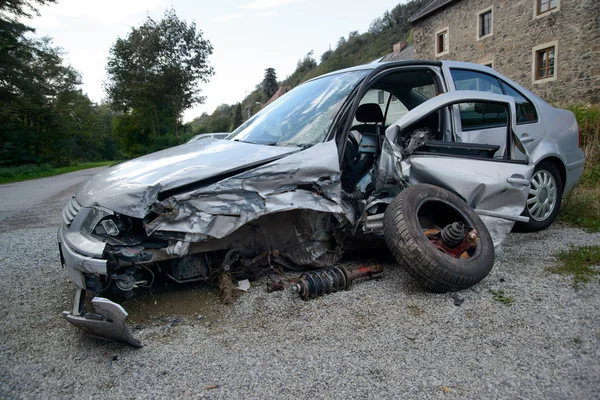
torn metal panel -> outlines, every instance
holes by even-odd
[[[308,149],[216,183],[187,193],[174,196],[162,202],[161,206],[165,210],[152,225],[152,231],[179,232],[194,234],[201,233],[195,240],[205,240],[209,238],[224,238],[242,226],[265,215],[293,210],[312,210],[346,216],[341,198],[340,169],[335,142],[331,141],[316,145]],[[182,244],[179,249],[173,248],[174,251],[185,250]]]
[[[397,143],[397,137],[399,133],[399,126],[392,126],[386,130],[385,137],[383,141],[381,154],[373,174],[373,182],[375,190],[373,195],[377,197],[384,194],[394,198],[407,184],[409,175],[404,170],[405,164],[403,161],[402,149]]]
[[[500,248],[502,243],[511,232],[515,223],[514,221],[509,220],[502,218],[493,217],[479,214],[480,217],[486,226],[492,238],[496,252],[497,253]]]
[[[267,146],[210,138],[181,145],[144,156],[115,166],[98,174],[84,184],[76,196],[79,203],[85,207],[100,205],[117,213],[139,218],[143,218],[148,212],[151,205],[155,203],[160,192],[171,190],[221,175],[269,162],[301,150],[296,147]]]
[[[496,212],[498,216],[505,216],[513,220],[521,215],[528,196],[532,167],[524,164],[510,164],[463,158],[453,158],[450,163],[446,157],[423,155],[414,155],[410,158],[411,168],[410,180],[412,184],[423,183],[430,183],[444,188],[461,196],[471,208]]]

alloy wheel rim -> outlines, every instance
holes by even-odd
[[[530,217],[536,221],[544,221],[551,215],[555,208],[557,197],[557,191],[555,178],[551,173],[546,170],[538,170],[533,176],[527,202],[527,206]]]

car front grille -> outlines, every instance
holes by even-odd
[[[74,196],[67,204],[63,210],[62,216],[64,223],[68,226],[70,225],[77,214],[82,207],[77,201]]]

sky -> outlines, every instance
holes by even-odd
[[[240,101],[262,81],[265,68],[275,68],[279,81],[294,72],[298,60],[313,49],[316,60],[330,47],[334,49],[338,39],[352,31],[365,32],[372,21],[404,0],[379,0],[365,3],[354,0],[165,0],[58,0],[57,4],[45,6],[39,9],[41,15],[25,22],[36,29],[36,35],[52,37],[54,45],[62,48],[66,53],[66,61],[81,73],[84,92],[96,103],[106,98],[102,83],[106,80],[105,67],[110,48],[118,37],[124,38],[132,29],[143,23],[147,16],[159,20],[167,9],[173,8],[180,19],[195,23],[215,48],[208,60],[216,72],[209,83],[200,85],[201,94],[206,97],[205,103],[184,112],[184,123],[206,112],[212,113],[217,106],[224,103],[232,104]]]

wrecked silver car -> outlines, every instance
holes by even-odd
[[[519,86],[484,67],[465,63],[416,61],[366,65],[329,74],[304,83],[276,101],[243,124],[225,140],[208,138],[154,153],[107,169],[86,182],[65,207],[58,238],[62,262],[77,288],[73,308],[63,314],[68,321],[93,334],[139,345],[125,327],[126,312],[120,305],[102,297],[93,298],[94,313],[84,309],[86,294],[128,298],[139,286],[151,286],[158,272],[175,282],[207,281],[224,272],[236,277],[252,277],[273,263],[290,270],[328,267],[341,260],[345,239],[359,234],[383,237],[400,265],[429,290],[454,291],[473,286],[488,274],[494,262],[494,249],[516,222],[529,225],[531,216],[544,224],[558,211],[561,197],[570,191],[581,175],[584,158],[577,141],[577,127],[572,113],[554,109]],[[452,79],[454,70],[468,71],[488,77],[472,77],[467,90],[461,90]],[[532,120],[541,121],[546,114],[552,114],[552,128],[541,132]],[[501,91],[494,90],[488,78],[495,78]]]

